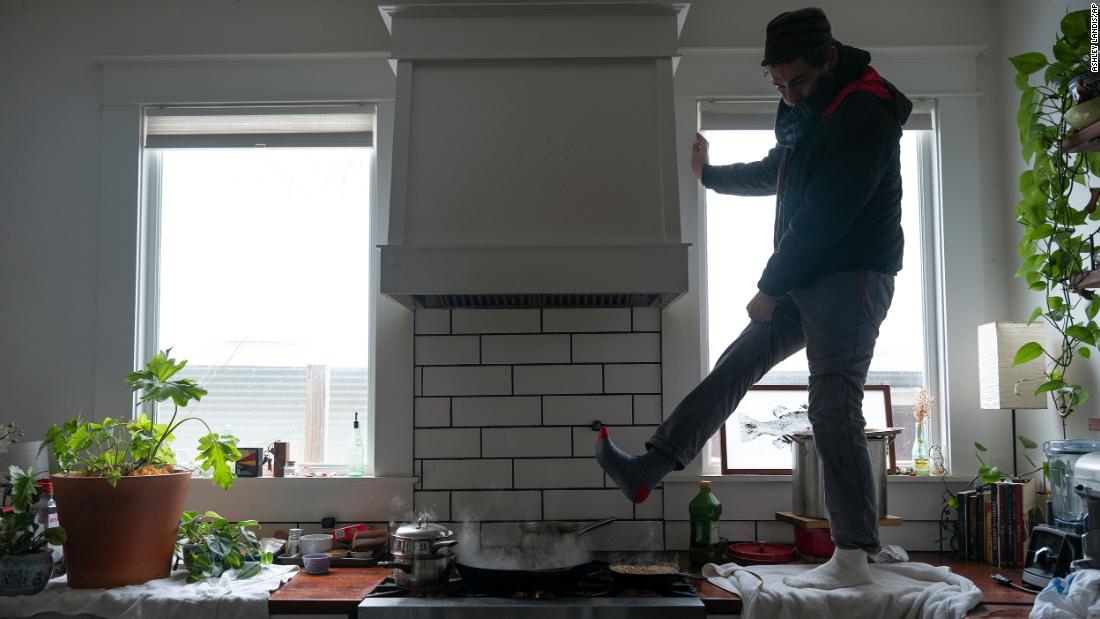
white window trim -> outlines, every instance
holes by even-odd
[[[973,282],[987,282],[982,261],[973,259],[974,248],[988,236],[982,211],[990,197],[983,195],[981,174],[980,101],[977,59],[987,46],[923,46],[919,47],[869,48],[876,69],[910,97],[935,101],[935,120],[932,165],[939,171],[929,195],[937,205],[939,237],[933,240],[944,264],[936,266],[936,323],[941,325],[938,375],[928,377],[936,380],[940,427],[931,429],[941,445],[947,445],[944,464],[957,475],[976,468],[971,442],[1001,434],[987,423],[978,408],[976,372],[976,325],[995,319],[1001,306],[991,307],[986,295],[998,293],[994,286],[1008,287],[1012,282],[975,286]],[[774,91],[760,73],[758,48],[682,48],[675,81],[682,231],[684,242],[694,243],[690,256],[690,291],[663,313],[663,329],[667,345],[663,349],[663,407],[666,417],[708,371],[704,348],[706,308],[700,297],[705,253],[698,247],[705,231],[702,204],[704,191],[690,172],[690,149],[699,121],[698,102],[709,100],[756,100],[774,97]],[[700,457],[680,472],[669,475],[669,481],[697,479],[704,473]]]
[[[156,250],[156,222],[142,206],[149,188],[142,178],[142,107],[154,104],[235,104],[369,101],[377,104],[375,157],[372,169],[371,244],[374,248],[386,241],[395,80],[386,52],[355,53],[128,57],[101,57],[101,185],[97,224],[99,274],[97,285],[94,417],[118,416],[119,411],[133,410],[134,397],[119,378],[135,368],[150,345],[150,335],[141,325],[148,323],[156,290],[148,289],[148,274],[140,271]],[[408,501],[411,505],[412,446],[411,343],[406,351],[401,338],[412,341],[412,319],[378,293],[377,250],[372,258],[370,285],[375,294],[370,316],[371,347],[369,363],[372,368],[367,419],[367,472],[377,476],[410,479]],[[389,359],[394,362],[378,365],[375,358]]]
[[[918,226],[920,230],[920,258],[923,269],[923,283],[924,361],[925,386],[931,394],[938,394],[944,382],[942,358],[943,344],[943,331],[939,284],[942,280],[939,271],[943,264],[940,239],[942,235],[937,223],[942,219],[935,191],[935,129],[918,131],[917,142],[919,199],[918,204]],[[705,360],[710,360],[709,317],[707,310],[709,303],[707,248],[707,204],[704,189],[700,207],[701,232],[698,244],[700,255],[700,301],[704,318],[701,328],[701,346]],[[940,398],[936,398],[929,426],[929,437],[941,437],[942,409]],[[710,462],[703,462],[704,474],[716,475],[721,469]],[[897,454],[897,464],[912,463],[909,454]],[[934,101],[930,104],[933,120],[935,113]],[[943,445],[942,439],[935,439],[932,443]],[[705,452],[710,450],[709,443]]]

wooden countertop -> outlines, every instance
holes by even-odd
[[[391,572],[385,568],[332,568],[329,574],[322,576],[310,576],[301,571],[269,597],[269,613],[274,614],[339,614],[355,619],[359,602]],[[1036,596],[995,583],[991,576],[998,571],[1019,583],[1021,571],[1012,569],[997,570],[984,562],[958,561],[951,553],[911,553],[911,560],[937,565],[947,565],[956,573],[973,581],[982,590],[983,602],[966,616],[970,619],[1026,619]],[[738,615],[742,609],[740,598],[705,581],[693,581],[709,614]]]

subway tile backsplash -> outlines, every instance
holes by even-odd
[[[590,542],[598,550],[648,550],[665,548],[664,497],[659,488],[643,506],[632,505],[606,477],[594,459],[595,420],[609,426],[618,444],[637,452],[661,420],[661,351],[660,310],[650,308],[416,310],[415,373],[423,382],[415,404],[414,469],[419,476],[415,505],[442,521],[480,520],[482,543],[516,543],[519,520],[544,519],[587,521],[616,516],[618,522],[592,532]]]

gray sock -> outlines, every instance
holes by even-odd
[[[609,438],[607,428],[600,429],[595,448],[596,458],[602,468],[616,483],[627,498],[636,503],[644,502],[655,485],[676,467],[676,460],[658,449],[650,449],[643,456],[633,456],[617,448]]]

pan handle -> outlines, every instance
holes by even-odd
[[[410,564],[406,564],[393,561],[380,561],[376,564],[380,567],[387,568],[391,568],[405,572],[411,574],[412,572],[412,567]]]
[[[439,549],[453,546],[457,544],[458,540],[451,539],[453,540],[447,540],[434,543],[431,546],[431,550],[433,554]]]
[[[607,519],[595,522],[585,526],[579,529],[576,534],[578,536],[582,535],[590,531],[603,526],[609,524],[617,519],[616,517],[612,517]]]

